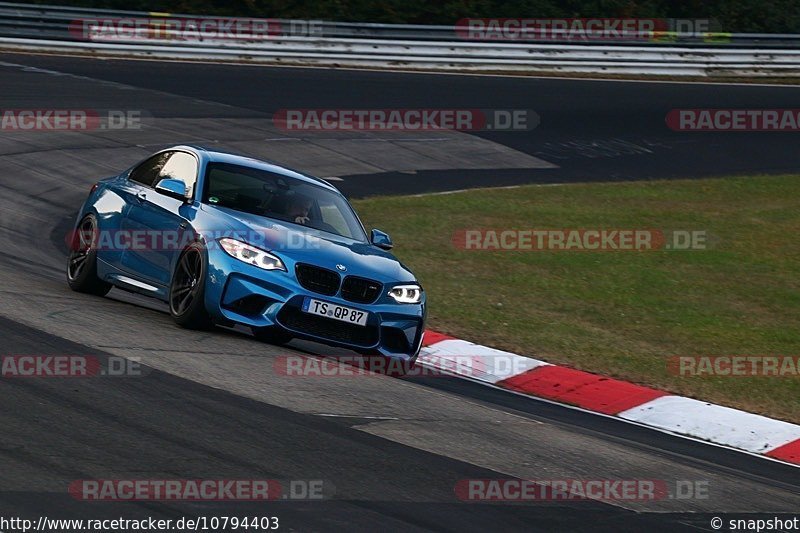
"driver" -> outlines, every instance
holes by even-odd
[[[290,220],[296,223],[306,225],[310,220],[309,215],[312,205],[312,199],[302,194],[294,194],[289,200],[286,214]]]

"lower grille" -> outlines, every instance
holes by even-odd
[[[409,344],[406,336],[403,330],[391,327],[383,327],[381,335],[381,343],[384,348],[393,353],[408,353],[410,350]]]
[[[296,307],[284,306],[277,318],[280,323],[286,328],[324,339],[365,347],[375,346],[379,339],[378,328],[373,326],[359,326],[332,319],[305,313]]]
[[[347,300],[359,303],[373,303],[379,296],[382,288],[382,284],[376,281],[353,276],[347,276],[342,285],[342,297]]]
[[[226,307],[225,308],[244,315],[258,315],[262,314],[270,299],[266,297],[258,295],[250,295],[223,306]]]
[[[311,291],[330,296],[336,295],[339,289],[340,282],[340,278],[339,274],[333,271],[319,267],[302,263],[298,263],[295,268],[296,275],[299,282],[303,287]]]

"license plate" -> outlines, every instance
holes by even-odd
[[[368,316],[367,312],[339,305],[310,298],[305,298],[302,308],[303,311],[312,314],[326,317],[361,326],[365,326],[367,322]]]

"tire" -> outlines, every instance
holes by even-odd
[[[170,313],[175,323],[184,328],[196,330],[207,330],[213,326],[213,322],[205,306],[205,287],[208,268],[205,250],[200,243],[193,243],[183,251],[178,261],[170,284],[169,299]]]
[[[68,285],[73,291],[101,296],[105,295],[110,291],[112,285],[99,279],[97,272],[97,245],[98,226],[96,217],[90,214],[83,218],[78,225],[71,240],[67,264],[67,277]]]
[[[255,338],[262,342],[263,342],[275,345],[285,345],[293,339],[292,335],[276,326],[268,326],[270,327],[250,328]]]

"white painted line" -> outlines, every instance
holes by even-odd
[[[513,186],[490,187],[478,187],[471,189],[463,189],[440,191],[435,192],[414,194],[408,196],[411,197],[418,198],[430,196],[435,196],[456,194],[473,191],[488,190],[492,190],[515,189],[522,187],[524,185],[511,185]]]
[[[551,75],[531,75],[467,72],[444,72],[409,69],[385,68],[378,67],[370,68],[326,66],[310,65],[286,65],[263,63],[256,63],[233,61],[221,61],[145,58],[117,56],[95,56],[86,54],[62,52],[26,51],[15,49],[4,49],[0,46],[0,51],[9,54],[88,58],[89,59],[109,59],[125,61],[137,61],[204,64],[242,66],[258,68],[303,69],[359,71],[364,72],[415,74],[419,75],[493,77],[542,80],[560,80],[617,83],[645,83],[660,84],[705,85],[788,88],[797,89],[800,85],[796,84],[734,81],[671,80],[625,79]]]
[[[326,417],[339,418],[354,418],[376,420],[390,420],[394,421],[401,419],[396,417],[380,416],[355,415],[341,414],[335,414],[319,413],[314,416]]]
[[[677,396],[664,396],[623,412],[617,415],[624,419],[706,440],[756,453],[766,453],[800,438],[800,426],[754,414],[693,399]]]

